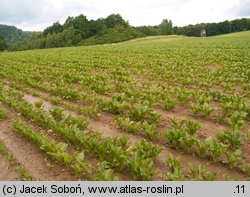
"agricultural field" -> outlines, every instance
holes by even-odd
[[[250,31],[213,37],[201,38],[178,36],[167,36],[151,37],[115,44],[27,51],[0,53],[0,167],[5,173],[0,173],[0,180],[106,180],[110,181],[121,180],[195,180],[199,181],[228,180],[250,180]]]

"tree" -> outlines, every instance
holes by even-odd
[[[154,36],[159,35],[161,34],[159,26],[142,26],[135,28],[144,34],[148,36]]]
[[[217,23],[210,23],[208,24],[207,25],[207,36],[211,36],[218,35],[220,34],[219,25],[218,27]]]
[[[74,36],[75,38],[73,44],[77,44],[83,39],[87,38],[91,36],[91,31],[90,26],[91,24],[86,17],[82,14],[76,17],[68,17],[63,26],[64,26],[64,30],[69,28],[73,27],[74,31]]]
[[[199,37],[202,30],[205,29],[206,25],[202,23],[201,24],[191,25],[186,26],[183,28],[178,28],[178,32],[180,33],[177,33],[181,35],[194,36]]]
[[[76,34],[82,35],[81,36],[82,40],[83,39],[88,37],[89,35],[89,22],[87,18],[82,14],[76,17],[75,18],[73,24],[74,29],[75,27]]]
[[[11,44],[11,43],[20,42],[26,40],[30,38],[32,34],[32,32],[25,32],[13,26],[1,25],[0,23],[0,35],[5,39],[6,43]]]
[[[247,30],[250,30],[250,19],[247,19],[246,26]]]
[[[36,48],[42,49],[46,47],[46,38],[42,37],[42,38],[37,39],[34,44],[34,48],[33,46],[34,50]]]
[[[186,34],[185,29],[184,27],[175,27],[173,28],[174,34],[181,35],[185,35]]]
[[[89,23],[90,36],[93,36],[100,33],[104,30],[106,29],[105,19],[101,19],[103,18],[95,20],[90,20]]]
[[[53,25],[49,27],[46,28],[43,33],[45,37],[46,36],[48,36],[46,35],[56,33],[61,33],[63,31],[63,27],[58,21],[54,23],[53,24]]]
[[[222,34],[230,33],[231,31],[231,23],[230,22],[226,20],[227,21],[225,21],[218,23],[218,25],[219,33]]]
[[[49,33],[46,38],[46,48],[52,48],[53,46],[52,34]]]
[[[115,43],[124,41],[136,38],[144,37],[145,35],[141,32],[136,29],[137,28],[130,27],[116,26],[113,28],[109,28],[103,31],[102,34],[96,35],[84,40],[82,40],[81,45],[87,45],[100,44],[111,43]]]
[[[70,28],[68,27],[73,26],[74,21],[74,17],[70,17],[70,15],[66,20],[64,24],[63,23],[64,28]]]
[[[70,27],[64,30],[63,33],[65,42],[65,46],[71,46],[75,44],[76,43],[75,40],[75,30],[73,26],[70,26]]]
[[[7,45],[5,40],[0,34],[0,51],[3,51],[7,49]]]
[[[122,15],[116,14],[111,14],[113,15],[109,15],[105,20],[105,23],[107,28],[114,28],[116,26],[120,26],[127,27],[129,26],[127,22],[120,16]]]
[[[160,31],[162,35],[171,35],[173,32],[172,21],[167,19],[164,19],[160,25]]]
[[[245,26],[246,25],[245,22],[244,18],[242,19],[237,19],[232,21],[232,32],[242,31],[246,29]]]

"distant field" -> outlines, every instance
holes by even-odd
[[[219,36],[203,38],[172,36],[149,37],[116,44],[66,48],[0,53],[0,166],[11,166],[8,173],[0,174],[0,180],[79,180],[236,180],[249,180],[250,174],[250,31]]]

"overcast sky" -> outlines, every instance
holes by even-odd
[[[228,19],[232,19],[244,17],[250,17],[250,0],[126,0],[122,1],[118,0],[0,0],[0,24],[14,25],[24,30],[35,31],[40,31],[57,21],[64,22],[68,16],[76,16],[82,13],[89,19],[96,19],[102,17],[106,17],[113,13],[118,13],[133,26],[150,25],[157,25],[161,23],[162,19],[171,19],[174,25],[180,26],[204,22],[218,22]]]

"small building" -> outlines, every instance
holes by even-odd
[[[202,29],[200,33],[201,38],[202,37],[206,37],[206,29]]]

